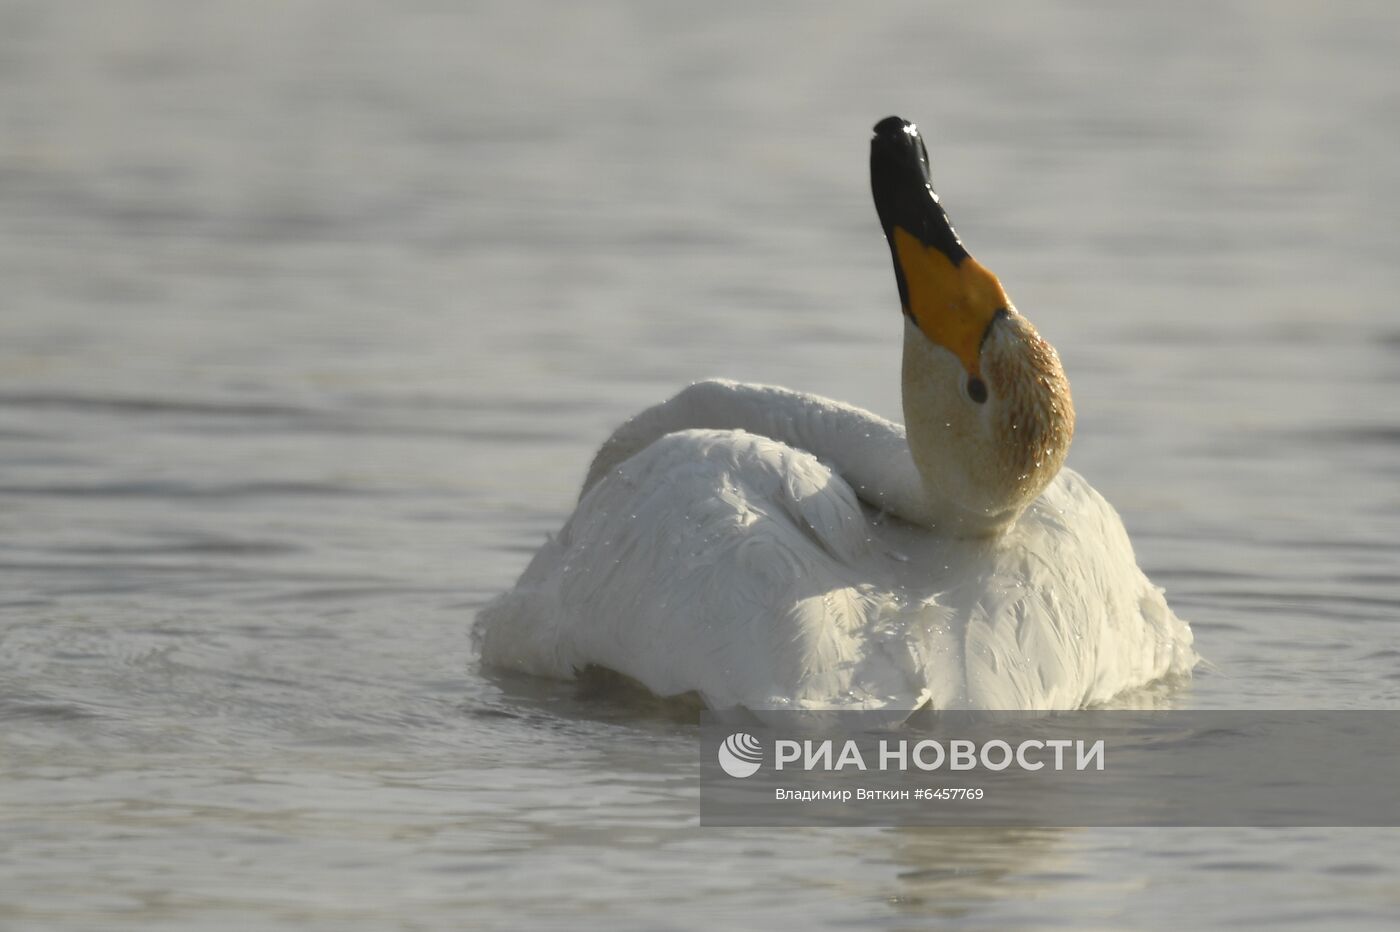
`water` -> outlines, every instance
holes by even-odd
[[[944,199],[967,244],[1064,356],[1080,415],[1071,461],[1121,510],[1146,570],[1193,626],[1210,667],[1168,701],[1187,708],[1400,708],[1400,404],[1400,291],[1394,5],[1266,3],[1124,9],[1108,5],[727,5],[440,3],[32,3],[0,3],[0,892],[3,928],[294,928],[835,926],[917,928],[936,918],[969,927],[1381,926],[1400,912],[1400,837],[1391,831],[700,831],[693,728],[661,713],[479,670],[466,637],[474,610],[510,582],[568,512],[590,455],[614,424],[690,380],[712,374],[817,390],[897,417],[898,308],[864,177],[868,127],[891,112],[920,122]]]

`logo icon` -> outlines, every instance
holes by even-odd
[[[759,771],[763,758],[763,748],[759,740],[750,734],[739,732],[730,735],[720,746],[718,752],[718,761],[725,773],[734,778],[746,778]]]

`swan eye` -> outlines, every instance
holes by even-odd
[[[967,394],[972,401],[978,404],[985,403],[988,397],[988,393],[985,383],[979,378],[973,377],[968,380],[967,387]]]

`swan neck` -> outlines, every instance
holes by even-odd
[[[930,527],[939,526],[943,514],[930,510],[925,488],[910,452],[904,428],[863,409],[826,398],[776,387],[714,379],[695,383],[665,403],[647,409],[623,425],[606,442],[592,464],[583,489],[583,495],[620,463],[666,433],[691,429],[741,430],[776,440],[817,457],[841,476],[864,503],[911,523]]]

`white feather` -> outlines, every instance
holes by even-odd
[[[515,587],[482,610],[476,629],[487,664],[563,679],[596,665],[627,675],[662,697],[696,691],[711,708],[913,708],[1036,709],[1082,707],[1169,675],[1188,673],[1196,661],[1191,633],[1138,568],[1119,515],[1078,474],[1064,468],[1009,532],[991,541],[948,538],[874,508],[918,507],[918,478],[900,427],[851,406],[779,389],[707,381],[626,424],[601,451],[573,516],[534,557]]]

